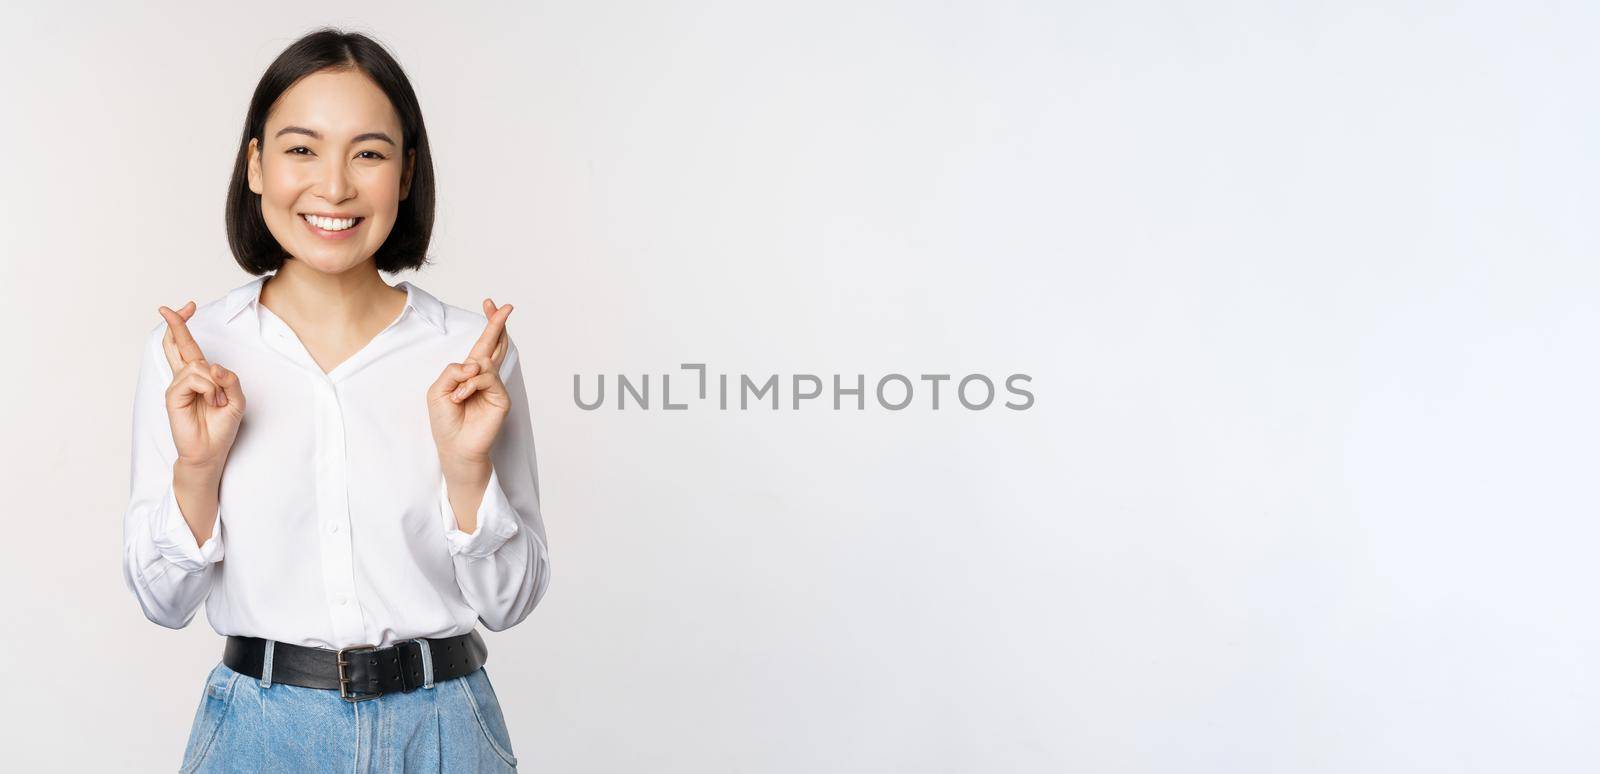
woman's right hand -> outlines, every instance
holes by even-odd
[[[165,394],[166,407],[180,464],[220,471],[234,442],[245,411],[245,398],[237,375],[222,366],[208,362],[186,325],[186,321],[195,313],[194,301],[181,306],[182,314],[161,305],[159,312],[167,322],[168,329],[163,339],[163,347],[174,377]]]

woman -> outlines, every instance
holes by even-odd
[[[474,624],[499,632],[524,620],[543,597],[550,577],[531,429],[517,347],[504,328],[512,307],[485,299],[482,314],[447,305],[408,281],[389,287],[378,274],[423,266],[433,218],[433,171],[421,111],[402,69],[382,47],[363,35],[321,29],[290,45],[266,71],[250,104],[227,203],[229,245],[239,265],[258,278],[205,305],[168,309],[147,338],[134,406],[131,498],[125,517],[124,578],[148,618],[170,628],[186,627],[203,601],[212,627],[227,638],[222,658],[205,680],[181,771],[487,771],[515,769],[516,759],[484,662],[487,650]]]

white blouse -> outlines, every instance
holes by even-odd
[[[489,630],[501,631],[526,619],[548,589],[550,572],[529,410],[516,344],[511,338],[499,373],[514,404],[491,450],[492,470],[472,534],[458,530],[430,429],[425,393],[448,363],[462,361],[487,324],[486,315],[444,304],[410,282],[398,282],[409,298],[399,316],[358,352],[325,374],[289,326],[258,301],[264,276],[198,308],[186,324],[208,360],[236,372],[246,399],[245,414],[221,476],[217,527],[204,545],[198,545],[174,498],[172,467],[177,456],[163,397],[173,375],[161,345],[168,325],[161,321],[146,337],[133,404],[130,502],[124,517],[124,578],[149,620],[174,629],[188,625],[202,601],[216,633],[247,635],[328,649],[368,643],[382,647],[413,637],[446,637],[470,632],[480,619]]]

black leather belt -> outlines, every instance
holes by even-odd
[[[360,645],[337,649],[301,646],[279,641],[274,644],[271,681],[311,688],[338,690],[341,697],[351,702],[374,698],[389,692],[408,692],[423,685],[425,678],[422,645],[413,638],[382,649],[372,645]],[[470,674],[483,666],[487,656],[487,648],[480,634],[475,630],[466,634],[440,639],[426,638],[431,656],[433,682],[437,683]],[[257,637],[229,635],[225,644],[223,662],[232,669],[251,678],[261,679],[267,640]]]

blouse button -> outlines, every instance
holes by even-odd
[[[336,522],[328,522],[327,526],[327,530],[329,533],[336,534],[340,531],[340,525]]]

